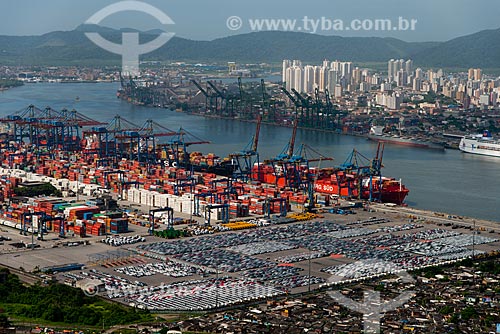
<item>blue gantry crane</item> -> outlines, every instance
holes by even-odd
[[[230,155],[230,156],[235,162],[237,166],[233,175],[233,179],[245,182],[252,181],[252,174],[258,175],[260,174],[260,164],[258,151],[258,147],[261,125],[262,119],[262,115],[259,114],[257,119],[256,130],[255,134],[245,148],[239,152],[236,152]],[[255,174],[254,166],[257,170]]]
[[[38,108],[33,105],[29,105],[28,107],[5,117],[0,120],[1,123],[8,124],[12,129],[11,140],[17,144],[21,144],[34,146],[37,152],[48,151],[52,151],[56,149],[63,149],[69,151],[74,151],[80,149],[80,131],[81,127],[102,125],[103,123],[93,120],[81,114],[75,110],[68,111],[66,108],[61,111],[55,110],[49,107],[42,109]]]

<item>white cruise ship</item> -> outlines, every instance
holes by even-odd
[[[489,156],[500,157],[500,140],[492,138],[490,132],[485,130],[483,134],[468,136],[462,138],[459,147],[461,151],[468,153],[483,155]]]

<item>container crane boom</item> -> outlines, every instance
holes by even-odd
[[[292,102],[297,108],[301,106],[299,102],[294,98],[288,90],[285,89],[287,88],[281,87],[281,89],[285,94]]]
[[[261,125],[262,119],[262,117],[259,113],[257,121],[256,131],[253,142],[252,150],[253,152],[257,152],[258,145],[260,132]]]
[[[262,106],[264,109],[265,105],[266,97],[265,84],[264,79],[261,79],[261,85],[262,101]]]
[[[289,160],[292,156],[293,156],[297,130],[298,126],[298,122],[297,117],[294,121],[292,136],[290,140],[287,155]]]
[[[225,99],[225,95],[217,88],[213,82],[209,81],[207,81],[207,82],[221,99]]]
[[[191,81],[202,93],[206,98],[210,98],[209,94],[207,92],[196,80],[192,79]]]

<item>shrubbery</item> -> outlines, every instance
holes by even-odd
[[[138,310],[133,309],[120,305],[102,300],[97,297],[89,297],[84,294],[82,290],[73,288],[62,284],[52,284],[45,287],[37,285],[31,286],[24,286],[19,280],[17,276],[9,274],[6,283],[0,285],[0,302],[4,307],[7,315],[11,317],[23,317],[42,320],[52,322],[60,322],[81,325],[96,326],[104,322],[107,326],[121,324],[146,321],[150,321],[151,317],[148,311]]]

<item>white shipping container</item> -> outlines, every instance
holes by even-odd
[[[154,201],[153,206],[157,207],[161,207],[161,195],[157,195],[154,197]]]
[[[139,204],[141,199],[141,195],[139,191],[138,190],[133,193],[133,201],[134,203],[138,203]]]
[[[140,204],[146,205],[146,202],[149,195],[147,190],[141,189],[139,190],[140,196]]]
[[[217,211],[217,210],[214,209],[210,214],[210,219],[212,224],[216,222],[218,219],[219,221],[219,215]]]
[[[75,206],[66,208],[63,212],[65,216],[69,216],[71,211],[75,210],[76,209],[80,209],[89,207],[85,205],[81,205],[79,206]]]
[[[140,196],[140,200],[139,203],[143,205],[147,205],[146,203],[148,196],[147,194],[141,192]]]
[[[4,225],[9,227],[16,228],[16,223],[11,221],[4,221]],[[19,228],[20,230],[20,226],[21,226],[19,223]]]
[[[37,182],[42,180],[42,177],[39,175],[35,175],[31,174],[31,180],[33,181],[37,181]]]
[[[182,210],[181,203],[177,202],[173,202],[172,204],[171,202],[171,208],[176,212],[182,212]]]
[[[191,201],[183,201],[182,204],[182,212],[188,214],[190,214],[192,210],[192,208],[191,210],[192,205]]]
[[[171,194],[167,194],[167,199],[168,197],[169,204],[177,202],[179,198],[178,196]]]
[[[68,187],[68,189],[74,192],[76,192],[77,186],[77,182],[75,181],[70,181]]]
[[[133,188],[128,190],[128,201],[132,202],[133,203],[137,203],[137,199],[138,193],[137,189]]]
[[[166,194],[160,194],[155,197],[155,206],[160,207],[167,207],[168,205],[168,201],[166,196],[164,195]]]

